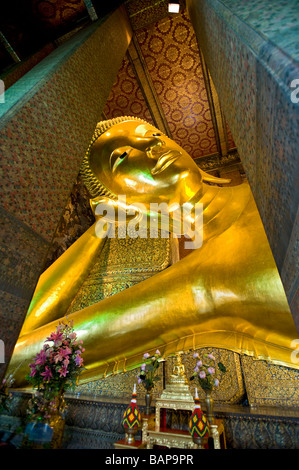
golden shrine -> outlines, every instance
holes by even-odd
[[[175,362],[173,368],[173,372],[170,376],[165,388],[162,392],[160,397],[155,402],[155,415],[142,415],[141,433],[142,439],[130,445],[128,437],[115,443],[114,448],[119,449],[130,448],[134,447],[139,449],[143,448],[152,449],[156,446],[160,446],[169,448],[192,449],[203,448],[193,441],[189,431],[169,428],[166,427],[166,410],[186,410],[192,413],[194,409],[194,399],[191,394],[185,372],[185,368],[182,362],[180,353],[176,353]],[[226,448],[225,433],[222,420],[217,419],[209,425],[210,446],[215,449],[219,449]],[[208,438],[205,439],[207,445]],[[163,413],[162,419],[161,412]]]

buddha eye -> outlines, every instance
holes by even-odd
[[[115,171],[118,166],[129,154],[132,149],[131,147],[120,148],[116,149],[111,153],[110,158],[110,167],[113,173]]]
[[[160,136],[163,134],[159,133],[153,133],[152,136]]]

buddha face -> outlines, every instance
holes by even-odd
[[[125,195],[130,203],[138,202],[145,204],[166,202],[168,204],[176,203],[181,204],[190,200],[202,187],[202,179],[199,169],[191,157],[181,147],[150,124],[135,120],[127,120],[114,125],[101,135],[94,143],[91,150],[89,160],[90,167],[97,178],[115,195]]]

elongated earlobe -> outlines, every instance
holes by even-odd
[[[228,179],[216,177],[207,173],[200,169],[200,170],[202,177],[203,182],[209,182],[221,184],[227,184],[231,182],[231,179]]]

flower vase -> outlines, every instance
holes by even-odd
[[[64,393],[60,392],[57,396],[55,400],[56,404],[56,410],[53,414],[50,420],[50,425],[53,430],[53,436],[51,442],[51,448],[56,449],[61,448],[63,438],[65,423],[65,419],[63,411],[64,411],[66,406],[64,398]]]
[[[209,390],[210,391],[206,391],[206,405],[207,413],[206,413],[208,421],[210,425],[214,424],[214,417],[213,413],[214,405],[214,401],[212,397],[211,396],[211,391]]]
[[[64,398],[64,392],[61,391],[52,401],[53,405],[50,417],[46,418],[41,414],[27,424],[25,431],[24,439],[22,445],[26,447],[28,446],[34,449],[42,449],[46,448],[57,449],[61,448],[63,437],[65,424],[64,411],[66,406]]]
[[[145,413],[146,415],[150,415],[151,413],[151,407],[152,397],[152,393],[151,389],[148,389],[145,396]]]
[[[50,421],[50,425],[53,430],[53,434],[51,442],[51,448],[53,449],[57,449],[61,448],[63,437],[65,425],[65,418],[58,412],[54,415]]]
[[[36,449],[43,449],[50,446],[53,438],[53,429],[48,423],[44,422],[40,419],[35,420],[37,421],[32,421],[27,424],[25,429],[24,438],[22,443],[22,447]]]

